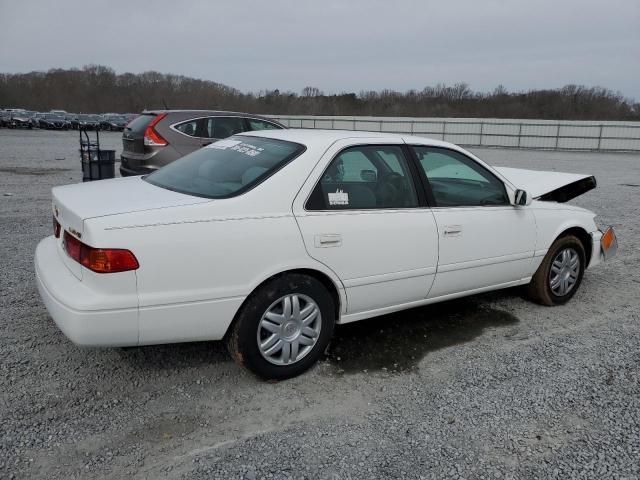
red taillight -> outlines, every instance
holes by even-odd
[[[166,113],[160,113],[149,123],[145,130],[144,137],[144,144],[148,146],[165,146],[169,143],[155,130],[154,126],[163,119],[166,115]]]
[[[56,219],[57,218],[53,217],[53,227],[55,239],[60,237],[60,233],[61,227],[59,223]]]
[[[139,269],[139,264],[135,256],[131,251],[124,249],[108,249],[94,248],[85,244],[65,231],[64,234],[64,246],[67,253],[70,257],[85,267],[97,273],[115,273]]]

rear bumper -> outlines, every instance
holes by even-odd
[[[35,272],[38,291],[49,313],[60,330],[75,344],[85,346],[132,346],[138,344],[138,309],[136,304],[130,308],[114,309],[100,309],[100,295],[93,291],[71,273],[62,261],[57,250],[55,240],[52,236],[44,239],[38,244],[35,255]],[[87,309],[85,305],[91,305],[91,309]]]

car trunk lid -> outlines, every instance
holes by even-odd
[[[505,167],[493,167],[497,171],[517,188],[524,190],[535,199],[545,201],[554,201],[562,203],[566,202],[595,188],[597,184],[594,176],[585,174],[580,174],[546,171],[538,171]]]
[[[61,226],[61,234],[58,240],[59,252],[64,262],[72,273],[78,278],[82,279],[82,270],[79,264],[70,258],[64,250],[63,239],[65,230],[83,242],[84,226],[84,221],[91,218],[148,210],[209,202],[212,200],[192,196],[172,191],[155,186],[145,181],[140,177],[128,177],[55,187],[52,190],[52,203],[53,213],[56,219]],[[96,247],[103,247],[103,245],[90,245]]]

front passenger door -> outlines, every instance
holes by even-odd
[[[413,150],[426,181],[439,236],[439,257],[437,274],[428,298],[437,297],[516,282],[526,276],[533,257],[536,237],[535,221],[530,208],[511,205],[503,182],[484,166],[460,152],[451,149],[425,146],[413,146]]]

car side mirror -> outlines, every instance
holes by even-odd
[[[514,205],[519,206],[527,206],[531,204],[532,200],[532,199],[529,194],[525,191],[520,189],[517,189],[514,194]]]
[[[360,175],[361,179],[365,182],[376,182],[377,180],[377,175],[375,171],[366,169],[365,170],[361,170]]]

